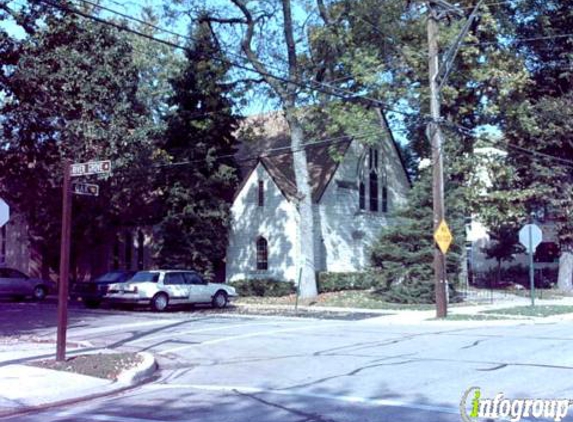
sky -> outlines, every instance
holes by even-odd
[[[161,1],[133,1],[123,2],[112,0],[102,0],[102,5],[126,14],[137,17],[139,16],[143,7],[151,7],[159,13],[163,10]],[[248,103],[239,110],[241,114],[245,115],[258,114],[276,110],[278,106],[276,101],[271,101],[260,96],[250,96]],[[389,112],[388,115],[396,140],[403,144],[408,141],[404,136],[404,128],[402,116]],[[169,24],[168,30],[187,35],[190,22],[187,15]],[[12,35],[20,38],[24,36],[24,31],[11,20],[3,20],[0,24]],[[294,2],[293,11],[294,19],[298,21],[306,20],[309,12],[298,6],[299,2]],[[204,0],[209,7],[226,6],[230,5],[229,0]],[[108,18],[113,16],[111,13],[103,12],[101,17]],[[16,5],[24,4],[22,0],[15,0],[10,3]],[[278,72],[271,67],[270,70],[272,74]],[[166,25],[159,25],[165,28]]]

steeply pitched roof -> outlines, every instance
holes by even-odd
[[[263,164],[279,188],[288,199],[296,198],[297,192],[292,153],[290,149],[290,135],[288,125],[282,113],[275,112],[262,115],[250,116],[245,120],[239,133],[239,139],[243,139],[236,155],[240,168],[241,177],[244,182],[259,162]],[[339,163],[334,157],[339,157],[345,154],[352,140],[350,137],[343,137],[333,142],[307,141],[306,149],[313,203],[318,202],[335,173]]]

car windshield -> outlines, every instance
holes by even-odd
[[[115,282],[122,281],[124,274],[123,272],[108,272],[98,277],[93,281],[98,282]]]
[[[142,271],[136,273],[133,277],[128,280],[130,282],[157,282],[159,278],[160,273],[156,272]]]

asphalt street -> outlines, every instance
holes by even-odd
[[[489,324],[438,322],[415,325],[388,325],[383,317],[354,321],[348,321],[221,315],[208,310],[181,310],[159,314],[146,311],[88,310],[71,306],[68,339],[91,348],[105,347],[125,351],[149,351],[157,357],[160,369],[154,381],[120,395],[48,410],[5,420],[22,421],[115,421],[119,422],[192,421],[211,422],[286,421],[348,422],[379,421],[446,422],[460,420],[459,400],[469,387],[479,386],[483,396],[492,397],[502,391],[507,398],[573,398],[573,325],[567,322],[551,324]],[[47,341],[55,336],[55,303],[2,303],[0,335],[30,336]],[[564,420],[573,421],[572,411]]]

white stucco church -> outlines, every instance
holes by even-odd
[[[378,112],[379,136],[376,142],[366,145],[359,140],[348,137],[322,142],[310,141],[306,148],[314,211],[315,262],[317,271],[342,272],[362,271],[368,264],[368,248],[388,221],[388,212],[405,202],[410,183],[399,151],[383,114]],[[250,141],[242,143],[237,157],[241,170],[241,182],[231,208],[232,220],[226,260],[226,281],[260,278],[295,281],[299,266],[298,238],[299,234],[296,189],[288,127],[281,112],[250,117],[245,123],[251,132]]]

